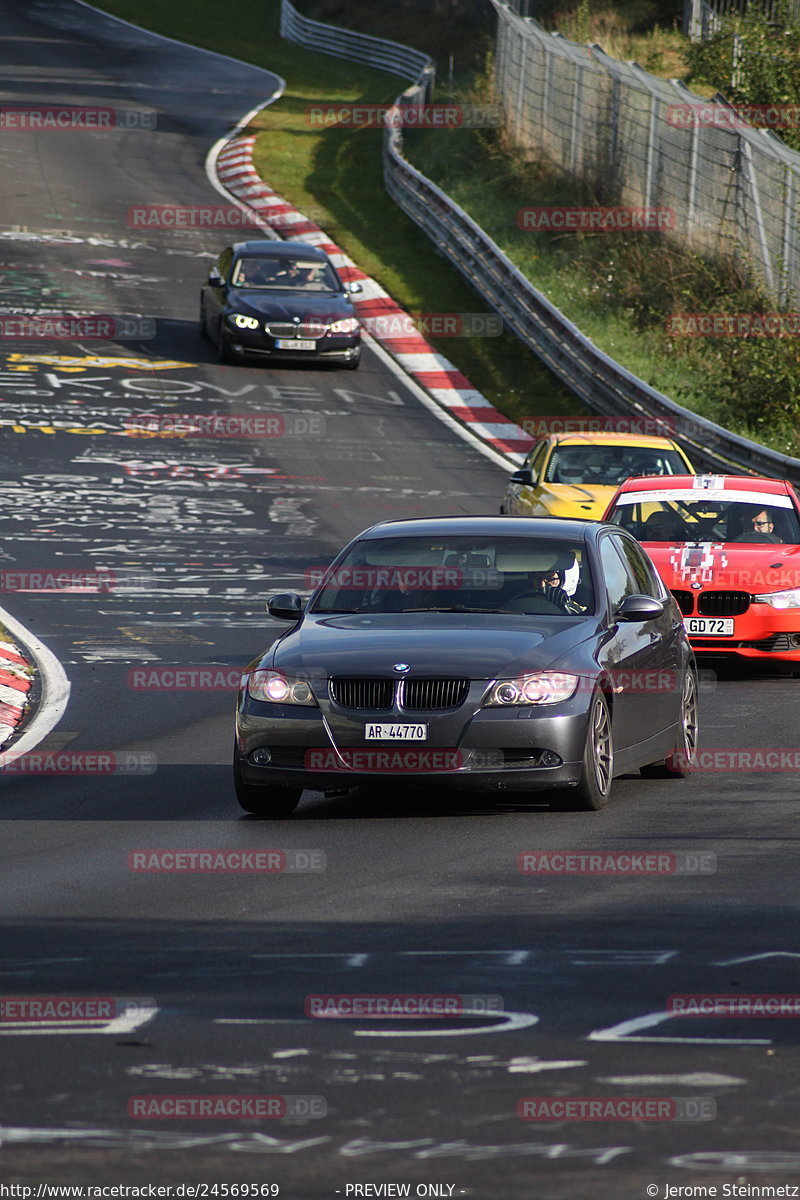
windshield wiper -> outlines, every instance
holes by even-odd
[[[399,611],[415,613],[426,612],[451,613],[491,613],[493,614],[511,611],[500,609],[490,609],[460,605],[462,606],[435,607],[429,606],[422,608],[405,609]]]

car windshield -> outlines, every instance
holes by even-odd
[[[800,523],[789,496],[778,494],[741,493],[733,499],[731,492],[716,488],[711,494],[687,490],[645,494],[632,492],[623,494],[607,519],[626,529],[642,542],[666,542],[670,543],[704,541],[739,543],[769,543],[800,544]]]
[[[545,478],[546,482],[595,486],[617,486],[631,476],[686,474],[687,468],[677,451],[667,448],[630,447],[607,445],[568,445],[556,447],[551,456]]]
[[[458,612],[535,614],[564,617],[594,610],[594,594],[585,550],[582,544],[532,537],[503,537],[439,536],[431,538],[409,537],[361,540],[354,545],[343,560],[330,569],[309,609],[316,613]]]
[[[331,265],[324,262],[275,256],[259,256],[243,256],[236,261],[231,278],[232,286],[243,289],[300,291],[314,293],[330,293],[342,290]]]

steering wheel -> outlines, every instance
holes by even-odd
[[[531,592],[518,594],[505,604],[504,608],[510,611],[535,615],[563,615],[565,610],[542,595]]]

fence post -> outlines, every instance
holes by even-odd
[[[790,302],[794,303],[795,263],[791,250],[791,237],[793,229],[796,192],[796,180],[795,173],[791,166],[786,163],[785,168],[785,182],[783,202],[784,213],[782,247],[782,281],[780,303],[784,305]]]
[[[579,161],[582,139],[582,132],[583,76],[583,72],[573,58],[572,61],[574,82],[571,129],[570,134],[570,173],[577,174],[579,170]]]
[[[702,0],[683,0],[682,33],[693,41],[699,40],[702,35],[701,18],[701,6]]]
[[[646,207],[653,207],[655,202],[653,196],[662,132],[660,128],[659,117],[660,104],[658,95],[649,83],[648,73],[637,62],[631,62],[627,64],[632,71],[635,71],[643,87],[647,92],[650,98],[650,104],[645,172],[644,203]]]
[[[765,280],[769,290],[774,293],[774,276],[767,241],[759,190],[753,165],[751,147],[746,134],[740,134],[739,139],[741,153],[740,158],[743,163],[743,174],[749,184],[753,204],[758,242]]]
[[[739,34],[734,34],[732,44],[731,81],[731,87],[736,88],[740,87],[742,83],[742,75],[744,55],[744,44],[743,40]]]
[[[549,122],[551,107],[553,65],[555,54],[550,51],[545,51],[545,68],[543,82],[542,105],[542,116]]]
[[[516,108],[515,123],[517,136],[519,136],[522,129],[523,115],[525,72],[527,57],[526,51],[527,47],[525,41],[520,37],[516,41],[518,56],[517,62],[518,76],[518,84]]]

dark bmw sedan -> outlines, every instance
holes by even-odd
[[[223,251],[201,291],[200,332],[216,344],[221,362],[243,361],[248,355],[277,361],[295,359],[335,362],[354,370],[360,361],[360,326],[350,294],[361,290],[359,283],[344,283],[326,254],[311,244],[262,240],[234,244]]]
[[[568,808],[603,808],[614,776],[639,769],[645,775],[688,776],[697,757],[697,669],[677,606],[638,542],[618,526],[575,520],[478,517],[448,517],[384,522],[361,533],[334,559],[306,606],[293,592],[271,598],[267,611],[289,626],[245,671],[238,700],[234,762],[236,794],[244,810],[266,817],[290,814],[306,788],[325,791],[386,780],[514,792],[561,789]]]

